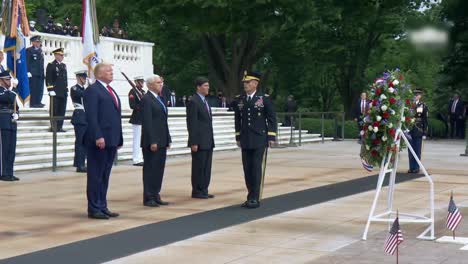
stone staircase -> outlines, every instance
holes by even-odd
[[[19,171],[41,169],[47,169],[52,167],[53,137],[53,133],[48,132],[49,126],[49,121],[43,120],[21,120],[28,117],[39,117],[48,118],[48,109],[30,109],[26,108],[21,110],[18,125],[18,134],[17,149],[15,163],[15,171]],[[221,108],[213,108],[213,122],[216,148],[215,151],[229,150],[233,150],[237,148],[235,140],[234,125],[234,118],[233,113]],[[171,148],[167,154],[171,156],[176,155],[190,154],[190,150],[186,147],[188,134],[186,127],[185,108],[169,108],[169,125],[173,142]],[[57,167],[71,166],[73,164],[74,150],[74,131],[69,119],[65,120],[63,128],[67,131],[64,133],[57,133]],[[131,160],[132,154],[132,133],[131,124],[128,123],[128,118],[124,118],[122,123],[123,127],[124,141],[123,147],[118,151],[118,160]],[[287,144],[290,140],[290,127],[279,127],[279,134],[278,139],[280,144]],[[321,142],[320,134],[309,134],[304,129],[302,132],[302,143]],[[299,137],[299,133],[296,129],[293,133],[294,140],[297,144]],[[124,110],[122,114],[128,116],[131,114],[131,110]],[[68,110],[65,116],[71,116],[73,110]],[[332,138],[326,138],[327,141]]]

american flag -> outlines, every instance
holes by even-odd
[[[369,164],[366,160],[362,159],[361,160],[362,164],[364,169],[369,172],[372,172],[373,170],[373,166]]]
[[[389,233],[390,234],[388,238],[387,239],[385,246],[385,252],[388,254],[393,255],[397,248],[399,244],[403,242],[403,236],[400,228],[398,216],[393,223],[392,227]]]
[[[453,199],[453,196],[451,195],[449,204],[448,209],[448,213],[446,225],[448,230],[454,231],[456,231],[455,230],[462,219],[462,216]]]

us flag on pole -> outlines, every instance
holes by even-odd
[[[456,231],[455,230],[462,219],[462,216],[453,199],[453,195],[451,195],[449,204],[448,209],[448,213],[446,225],[448,230],[454,231]]]
[[[389,233],[389,237],[387,239],[385,246],[385,252],[388,254],[393,255],[395,252],[399,244],[403,242],[403,237],[402,233],[400,229],[399,220],[398,216],[393,223],[392,227]]]

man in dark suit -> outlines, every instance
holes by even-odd
[[[41,108],[45,106],[42,102],[42,100],[44,89],[44,56],[43,52],[41,48],[42,45],[41,40],[41,36],[33,36],[31,38],[32,46],[26,49],[26,60],[28,72],[30,87],[31,96],[30,103],[30,108]]]
[[[99,63],[95,66],[94,73],[97,81],[85,90],[84,97],[84,104],[88,125],[85,136],[85,142],[87,149],[87,187],[88,209],[88,217],[96,219],[109,219],[109,217],[117,217],[119,214],[109,211],[107,204],[107,192],[112,166],[116,156],[117,149],[123,145],[122,127],[121,120],[121,103],[117,94],[110,84],[113,80],[113,70],[110,64]]]
[[[459,94],[457,93],[456,92],[453,98],[450,102],[448,106],[448,109],[450,121],[450,126],[451,138],[463,138],[463,130],[465,129],[464,122],[464,104],[461,99]]]
[[[64,48],[60,48],[53,51],[54,56],[55,60],[51,62],[47,65],[46,72],[46,77],[47,89],[51,98],[50,113],[51,116],[60,117],[65,117],[68,93],[67,70],[66,66],[63,62],[64,56]],[[56,127],[58,132],[65,132],[62,127],[63,127],[63,119],[56,122],[57,126]],[[51,123],[51,132],[53,127]]]
[[[160,194],[165,167],[167,151],[170,147],[171,141],[168,125],[168,110],[162,99],[159,95],[163,85],[161,77],[156,75],[147,79],[147,84],[148,92],[143,96],[142,103],[142,135],[141,146],[143,153],[144,162],[143,169],[143,183],[144,187],[143,196],[143,202],[144,206],[155,207],[162,205],[168,205],[169,203],[162,200]]]
[[[204,77],[198,77],[195,81],[196,91],[186,109],[187,113],[187,127],[189,135],[188,140],[188,145],[191,149],[192,160],[191,183],[192,181],[192,197],[195,198],[205,199],[214,197],[214,195],[208,193],[208,189],[211,177],[211,173],[213,149],[215,146],[213,133],[212,116],[211,109],[205,97],[209,94],[209,80]]]
[[[71,122],[73,124],[74,128],[75,135],[74,162],[73,166],[76,167],[76,171],[82,173],[86,172],[85,162],[86,156],[86,147],[84,144],[84,137],[86,130],[87,126],[86,115],[84,107],[83,99],[85,91],[85,86],[87,79],[87,70],[83,70],[75,72],[77,82],[78,83],[71,88],[70,96],[73,102],[74,110],[72,115]]]
[[[13,169],[16,151],[17,135],[17,124],[16,122],[18,118],[18,107],[16,103],[16,93],[10,89],[11,83],[11,78],[9,70],[6,70],[0,73],[0,180],[5,181],[17,181],[20,179],[13,175]]]
[[[135,87],[130,90],[128,95],[129,105],[132,110],[132,114],[129,121],[132,125],[133,141],[133,145],[132,158],[134,166],[143,166],[143,162],[140,145],[141,143],[141,133],[142,113],[142,109],[141,100],[145,93],[144,88],[144,79],[142,76],[134,77]]]
[[[163,85],[160,92],[159,91],[158,96],[160,96],[160,98],[164,103],[166,107],[169,106],[171,106],[171,96],[172,92],[168,85],[164,83],[164,78],[160,76],[160,77],[162,80]]]
[[[242,150],[242,158],[245,180],[248,191],[247,200],[242,206],[251,209],[259,207],[262,194],[264,176],[264,172],[266,167],[266,160],[267,148],[272,146],[276,140],[277,130],[277,122],[273,104],[268,95],[265,95],[257,91],[257,87],[260,81],[260,74],[254,72],[246,73],[243,80],[245,94],[239,97],[235,109],[235,122],[236,140],[238,145]]]
[[[367,99],[367,94],[363,91],[360,96],[360,98],[357,102],[354,112],[354,121],[358,122],[357,123],[358,129],[359,134],[362,129],[363,123],[363,116],[367,114],[367,112],[369,109],[369,102]],[[359,135],[359,144],[361,141],[361,139]]]

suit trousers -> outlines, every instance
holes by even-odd
[[[132,158],[134,165],[143,161],[142,156],[142,151],[140,146],[141,142],[141,130],[142,126],[140,125],[132,124],[133,141],[132,150]]]
[[[144,161],[143,170],[143,202],[147,202],[149,200],[159,199],[159,194],[161,190],[163,177],[165,168],[166,159],[167,151],[166,147],[158,147],[157,152],[153,152],[149,149],[149,145],[148,147],[142,148]]]
[[[16,151],[17,135],[17,131],[15,130],[0,129],[0,176],[13,176],[13,169]]]
[[[34,75],[30,78],[29,79],[31,96],[30,103],[31,106],[35,106],[41,104],[44,92],[44,77],[38,76],[34,76]]]
[[[51,116],[59,117],[63,117],[65,116],[67,101],[67,97],[60,97],[54,96],[50,98],[53,100],[53,109],[51,109],[50,113],[52,114]],[[59,120],[58,122],[57,120],[57,130],[61,130],[63,126],[63,120]],[[49,107],[52,107],[52,103],[51,106]],[[51,126],[52,128],[52,123]]]
[[[108,208],[107,207],[107,193],[110,175],[115,158],[116,157],[117,147],[106,147],[102,150],[93,145],[91,146],[87,146],[87,159],[88,163],[87,172],[87,187],[88,209],[88,213],[96,213]]]
[[[191,152],[192,158],[191,183],[192,183],[192,195],[208,195],[208,188],[210,183],[211,177],[212,159],[213,153],[213,149],[205,150],[200,150],[200,149],[196,152]]]
[[[266,150],[266,146],[261,148],[251,149],[242,149],[242,159],[243,165],[244,175],[246,186],[248,190],[247,200],[260,200],[260,191],[262,182],[263,168],[263,163],[267,161],[264,160]]]
[[[86,153],[86,147],[84,144],[84,137],[87,127],[86,125],[74,125],[75,136],[74,161],[73,166],[79,168],[84,167],[85,165]]]
[[[422,142],[422,136],[411,136],[413,137],[409,140],[411,145],[419,160],[421,160]],[[410,170],[419,170],[419,165],[416,160],[408,148],[409,160],[409,166]]]

